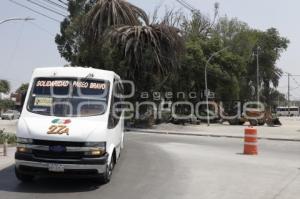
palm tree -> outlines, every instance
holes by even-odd
[[[152,67],[149,69],[160,75],[166,75],[175,65],[177,59],[183,46],[183,44],[179,29],[172,26],[165,21],[160,23],[154,22],[150,24],[148,15],[141,9],[124,0],[97,0],[95,4],[87,14],[86,16],[85,31],[88,39],[92,38],[92,42],[101,45],[101,43],[109,38],[112,44],[120,48],[124,53],[127,63],[131,66],[130,70],[132,74],[140,73],[146,56],[151,59]]]
[[[8,93],[10,90],[10,85],[8,81],[6,80],[0,80],[0,93]]]
[[[160,23],[154,21],[151,23],[146,13],[141,9],[124,0],[98,0],[86,15],[85,20],[85,39],[93,45],[102,45],[106,42],[110,42],[112,46],[119,50],[124,56],[127,67],[124,76],[136,82],[136,90],[140,92],[145,89],[150,90],[156,82],[163,82],[169,77],[170,71],[176,68],[176,61],[179,56],[180,52],[183,47],[183,41],[179,30],[170,24],[167,19]],[[147,112],[149,107],[142,111]]]

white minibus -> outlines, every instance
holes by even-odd
[[[114,105],[122,100],[123,87],[119,76],[113,72],[89,68],[77,67],[54,67],[52,68],[39,68],[34,70],[22,111],[17,127],[17,150],[15,156],[16,165],[15,169],[16,177],[23,182],[31,181],[37,176],[55,176],[86,177],[94,177],[106,183],[109,182],[114,166],[117,162],[123,145],[124,131],[123,113],[122,109]]]

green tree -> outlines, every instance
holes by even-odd
[[[27,83],[23,84],[16,90],[16,93],[25,94],[26,94],[29,86],[29,84]]]
[[[0,94],[1,92],[4,93],[8,93],[10,90],[10,85],[8,81],[6,80],[0,80]]]
[[[225,48],[230,47],[229,49],[224,51],[213,58],[208,65],[208,81],[209,89],[216,92],[216,97],[221,100],[236,100],[240,99],[239,93],[240,95],[241,88],[239,83],[241,78],[246,71],[243,57],[236,52],[233,47],[234,42],[232,42],[233,36],[227,36],[230,35],[236,35],[241,28],[238,26],[243,23],[236,23],[235,28],[230,28],[231,32],[227,32],[224,30],[230,29],[226,26],[233,26],[234,23],[228,21],[230,20],[221,20],[214,25],[214,22],[206,22],[202,19],[210,20],[202,16],[200,12],[193,16],[192,19],[184,21],[184,27],[186,42],[185,41],[186,50],[184,58],[181,64],[181,68],[179,73],[179,77],[185,86],[190,88],[180,88],[187,92],[192,91],[204,91],[204,69],[208,60],[211,56],[213,54]],[[222,26],[218,25],[222,22]],[[209,26],[204,24],[210,24]]]
[[[69,2],[69,15],[61,24],[61,32],[56,37],[56,41],[60,54],[73,65],[86,66],[116,71],[124,79],[134,80],[137,87],[137,94],[143,91],[158,91],[189,92],[194,91],[198,93],[204,90],[204,68],[210,56],[221,49],[228,48],[211,60],[208,66],[208,77],[209,89],[216,92],[217,99],[224,101],[239,100],[255,100],[256,76],[256,60],[255,55],[257,46],[260,46],[259,58],[261,66],[260,70],[261,100],[269,104],[274,96],[282,71],[275,65],[281,54],[287,48],[289,41],[281,36],[277,30],[273,28],[263,31],[257,30],[250,27],[245,23],[235,18],[231,19],[227,17],[218,17],[218,5],[215,6],[215,13],[212,19],[199,12],[193,12],[192,17],[185,17],[179,12],[170,11],[160,20],[150,20],[143,10],[124,0],[78,0]]]
[[[272,100],[271,96],[272,88],[278,87],[280,79],[283,73],[281,69],[276,66],[276,64],[280,57],[282,52],[286,50],[289,44],[289,40],[285,38],[280,36],[278,31],[274,28],[272,28],[260,33],[258,39],[258,43],[257,43],[260,48],[259,52],[260,70],[260,84],[263,89],[262,94],[262,100],[268,104],[270,104]],[[250,71],[254,70],[251,67]],[[252,64],[249,66],[253,66],[253,62]]]
[[[9,100],[0,100],[0,111],[2,109],[6,110],[4,109],[10,109],[14,107],[15,105],[15,103],[13,101]]]
[[[286,38],[280,36],[278,31],[274,28],[263,31],[252,29],[245,23],[241,22],[236,19],[229,19],[226,17],[222,17],[219,21],[216,27],[215,27],[213,35],[220,37],[225,46],[229,46],[232,54],[238,58],[240,66],[237,69],[236,77],[232,76],[232,78],[236,78],[238,81],[240,89],[239,99],[246,100],[256,99],[256,90],[257,86],[256,78],[257,60],[255,55],[257,52],[257,46],[259,46],[260,77],[260,81],[259,83],[262,88],[261,96],[261,100],[269,105],[271,102],[271,95],[273,88],[277,88],[282,72],[280,68],[276,67],[276,63],[280,57],[282,52],[287,49],[289,42]]]

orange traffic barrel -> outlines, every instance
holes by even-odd
[[[257,133],[257,129],[256,129],[252,127],[249,127],[245,129],[244,146],[244,154],[247,155],[257,155],[258,153],[257,145],[258,145]]]

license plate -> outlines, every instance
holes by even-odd
[[[52,172],[64,172],[64,166],[60,164],[49,164],[48,166],[48,170]]]

